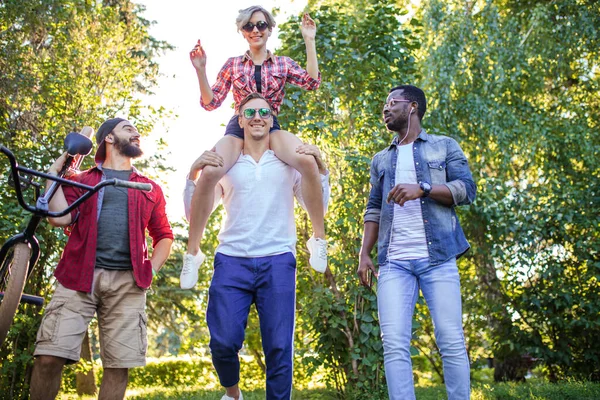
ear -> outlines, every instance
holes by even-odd
[[[243,129],[242,122],[242,118],[240,114],[238,117],[238,124],[241,129]]]
[[[272,33],[272,29],[270,27],[268,30],[268,37],[270,37]]]
[[[104,141],[108,143],[112,143],[114,142],[114,138],[112,133],[110,133],[105,137]]]

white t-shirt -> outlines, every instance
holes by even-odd
[[[390,244],[388,250],[388,258],[396,260],[406,260],[426,258],[429,257],[423,220],[420,199],[406,201],[402,207],[394,203],[393,223],[390,238]],[[414,184],[418,183],[414,164],[413,149],[413,143],[407,145],[397,146],[397,164],[395,174],[395,184]]]

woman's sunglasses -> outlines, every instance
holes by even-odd
[[[269,26],[267,22],[263,21],[259,21],[255,24],[251,22],[249,22],[242,27],[242,29],[246,32],[250,33],[254,30],[255,26],[257,28],[259,32],[264,32],[267,28],[268,30]]]
[[[248,108],[243,111],[244,118],[248,119],[252,119],[256,116],[256,111],[262,119],[267,119],[271,116],[272,112],[269,108],[262,108],[256,109]]]

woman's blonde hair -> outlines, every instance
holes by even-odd
[[[261,12],[265,15],[266,23],[268,24],[269,30],[272,30],[275,25],[276,25],[275,20],[271,13],[267,11],[267,10],[260,6],[252,6],[245,9],[239,10],[239,14],[236,19],[237,31],[239,32],[241,28],[247,24],[250,20],[255,12]]]

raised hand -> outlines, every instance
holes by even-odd
[[[51,166],[48,171],[48,175],[49,174],[57,176],[59,172],[63,167],[66,161],[68,155],[66,151],[61,154],[61,155]]]
[[[303,16],[301,24],[301,32],[303,37],[305,41],[308,40],[314,40],[316,36],[316,26],[315,22],[311,18],[307,12]]]
[[[205,70],[207,57],[205,52],[201,45],[200,39],[190,52],[190,59],[193,65],[196,70]]]

